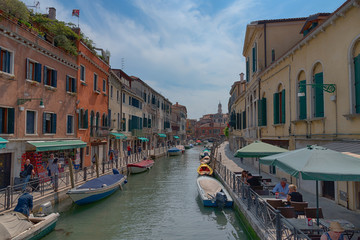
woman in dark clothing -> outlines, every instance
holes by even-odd
[[[297,187],[295,185],[291,184],[290,186],[289,184],[289,192],[287,197],[287,201],[290,203],[291,202],[303,202],[303,198],[301,193],[297,192]]]

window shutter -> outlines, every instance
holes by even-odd
[[[111,118],[111,109],[109,109],[108,112],[108,124],[107,122],[109,128],[110,126],[111,128],[111,121],[112,123]]]
[[[47,68],[48,67],[44,66],[44,84],[47,85],[48,85],[47,78]]]
[[[244,111],[243,114],[243,129],[246,129],[246,111]]]
[[[8,126],[7,133],[9,134],[13,134],[14,132],[14,124],[15,120],[14,115],[14,108],[8,108]]]
[[[56,132],[56,128],[57,116],[56,114],[52,114],[51,121],[51,133],[55,134]]]
[[[355,111],[356,113],[360,113],[360,53],[358,56],[354,58],[354,63],[355,81]]]
[[[12,73],[10,71],[10,67],[11,59],[10,52],[6,51],[6,72],[8,73]]]
[[[43,112],[43,133],[46,133],[46,114],[47,113]]]
[[[266,126],[267,124],[267,111],[266,98],[263,98],[261,102],[262,108],[262,126]]]
[[[3,133],[3,127],[2,129],[4,119],[3,118],[3,114],[4,108],[1,108],[0,106],[0,133]],[[0,51],[1,53],[1,49],[0,47]]]
[[[255,56],[255,47],[253,47],[252,50],[252,72],[255,72],[256,71],[255,68],[256,61]]]
[[[72,78],[72,84],[73,88],[72,89],[75,94],[77,91],[77,79],[76,78]]]
[[[29,66],[29,60],[27,57],[26,59],[25,74],[25,79],[29,79],[29,72],[28,74]],[[36,72],[34,68],[35,74]]]
[[[306,119],[307,117],[307,113],[306,96],[306,90],[305,83],[306,85],[306,80],[303,80],[299,82],[299,92],[305,94],[304,96],[300,96],[299,99],[299,119]]]
[[[258,107],[258,126],[262,126],[262,99],[259,99],[257,103]]]
[[[239,120],[239,129],[241,130],[243,128],[242,123],[242,112],[240,112],[239,115],[240,115]]]
[[[315,117],[324,117],[324,100],[323,89],[318,87],[315,87]],[[314,83],[318,85],[322,85],[323,83],[323,74],[322,72],[320,73],[315,74],[314,79]]]
[[[273,105],[274,117],[273,115],[274,119],[274,124],[278,124],[279,122],[279,93],[274,93],[273,96]]]
[[[281,97],[282,97],[281,101],[282,99],[281,104],[282,114],[281,119],[281,123],[285,123],[286,121],[286,114],[285,109],[286,111],[285,104],[285,89],[282,90],[282,94]]]
[[[246,80],[248,83],[250,78],[249,73],[249,60],[247,57],[246,64]]]
[[[78,118],[78,128],[81,129],[82,127],[82,109],[79,109]]]
[[[140,118],[140,126],[139,124],[140,129],[143,129],[143,118]]]
[[[83,126],[83,127],[87,129],[88,127],[88,110],[85,110],[84,120],[83,118],[84,121]]]
[[[69,92],[69,77],[70,76],[66,75],[66,91]]]
[[[52,72],[52,83],[53,85],[52,86],[56,88],[57,86],[57,72],[58,71],[54,70]]]
[[[151,119],[149,117],[148,122],[148,128],[151,128]]]
[[[39,82],[40,84],[41,82],[41,77],[42,65],[39,63],[35,63],[35,81]]]
[[[129,116],[128,125],[128,131],[131,131],[132,129],[132,121]]]
[[[71,117],[69,116],[67,116],[67,132],[68,134],[71,133],[71,123],[72,125],[71,121]]]

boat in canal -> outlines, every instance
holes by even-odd
[[[198,174],[201,175],[206,175],[211,176],[213,174],[213,170],[209,165],[205,164],[201,164],[197,169]]]
[[[176,145],[176,148],[180,149],[183,154],[185,151],[185,147],[182,145]]]
[[[74,202],[79,205],[82,205],[94,202],[102,199],[110,195],[123,186],[127,181],[125,176],[121,174],[115,169],[113,169],[113,175],[105,175],[88,181],[82,185],[78,187],[69,190],[67,193]]]
[[[207,176],[199,176],[197,179],[197,185],[199,194],[204,206],[207,207],[232,207],[233,205],[233,199],[225,188],[217,179]]]
[[[205,156],[204,158],[200,159],[200,163],[203,164],[209,164],[211,159],[210,158],[209,156]]]
[[[183,154],[181,153],[183,152],[179,149],[175,147],[168,149],[168,152],[169,156],[175,156]]]
[[[27,239],[39,239],[43,237],[52,231],[55,227],[57,222],[60,215],[59,213],[53,213],[51,208],[51,212],[45,214],[45,213],[41,211],[45,206],[51,206],[50,202],[40,205],[40,212],[35,215],[30,214],[29,219],[21,213],[15,211],[4,213],[0,215],[0,239],[10,239],[14,240]]]
[[[154,161],[149,159],[145,159],[137,163],[127,164],[127,166],[129,170],[129,172],[133,174],[138,173],[144,172],[148,170],[153,166],[154,162]]]
[[[204,149],[199,155],[199,159],[201,159],[205,157],[206,156],[210,156],[211,151],[207,149]]]

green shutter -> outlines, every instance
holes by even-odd
[[[246,80],[248,83],[250,78],[249,73],[249,60],[247,57],[246,62]]]
[[[256,62],[255,55],[255,47],[253,47],[252,50],[252,72],[255,72],[256,71],[255,66]]]
[[[43,133],[46,133],[46,114],[47,113],[43,112]]]
[[[240,115],[239,120],[239,129],[241,130],[243,128],[242,123],[242,112],[240,112],[239,115]]]
[[[47,68],[48,67],[44,66],[44,85],[48,85],[47,78]]]
[[[25,79],[29,79],[29,72],[28,74],[29,68],[29,60],[27,57],[26,59],[25,74]],[[35,69],[33,70],[34,72],[34,76],[35,74]]]
[[[57,71],[56,70],[52,70],[52,86],[56,88],[57,86]]]
[[[262,121],[262,126],[266,126],[267,124],[267,111],[266,98],[263,98],[261,102],[262,106],[262,117],[261,115]]]
[[[354,58],[354,64],[355,82],[354,80],[355,88],[355,111],[356,113],[360,113],[360,53],[358,56]]]
[[[42,65],[39,63],[35,63],[35,76],[34,74],[35,78],[35,82],[36,81],[40,83],[41,83],[41,77]]]
[[[52,114],[51,121],[51,133],[55,134],[56,132],[56,128],[57,116],[56,114]]]
[[[300,93],[304,93],[304,96],[302,96],[298,97],[299,105],[299,119],[306,119],[307,117],[307,113],[306,96],[306,80],[303,80],[299,82],[299,91]]]
[[[282,112],[281,119],[281,123],[285,123],[286,121],[286,113],[285,102],[286,104],[285,99],[286,99],[285,96],[285,89],[283,89],[282,92],[281,106]]]
[[[88,110],[85,110],[85,113],[83,121],[84,121],[83,127],[87,129],[88,127]]]
[[[324,92],[322,88],[323,87],[315,87],[315,117],[324,117]],[[320,86],[323,85],[323,74],[322,72],[320,73],[315,74],[314,78],[314,82],[315,84]]]
[[[69,81],[69,77],[70,76],[66,75],[66,91],[69,92],[69,84],[70,86]]]
[[[8,126],[7,133],[9,134],[13,134],[14,132],[14,123],[15,119],[14,112],[14,108],[8,108]]]
[[[76,78],[72,78],[72,90],[75,94],[77,91],[77,86],[76,88],[77,83]]]
[[[246,129],[246,111],[244,111],[243,114],[243,129]]]
[[[79,109],[78,118],[78,128],[81,129],[82,127],[82,123],[81,119],[82,113],[82,109]]]
[[[278,124],[279,122],[279,93],[274,93],[273,96],[273,105],[274,117],[273,115],[274,119],[274,124]]]
[[[258,126],[263,126],[262,117],[262,99],[259,99],[257,104],[258,106]]]

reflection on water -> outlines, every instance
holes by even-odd
[[[43,239],[46,239],[134,239],[241,239],[248,239],[242,228],[242,225],[238,217],[232,209],[222,209],[205,208],[202,204],[198,194],[196,184],[199,150],[195,148],[186,151],[184,155],[158,159],[150,171],[143,173],[129,176],[123,191],[118,191],[109,197],[96,203],[83,206],[73,205],[70,199],[55,207],[62,214],[55,230]]]

